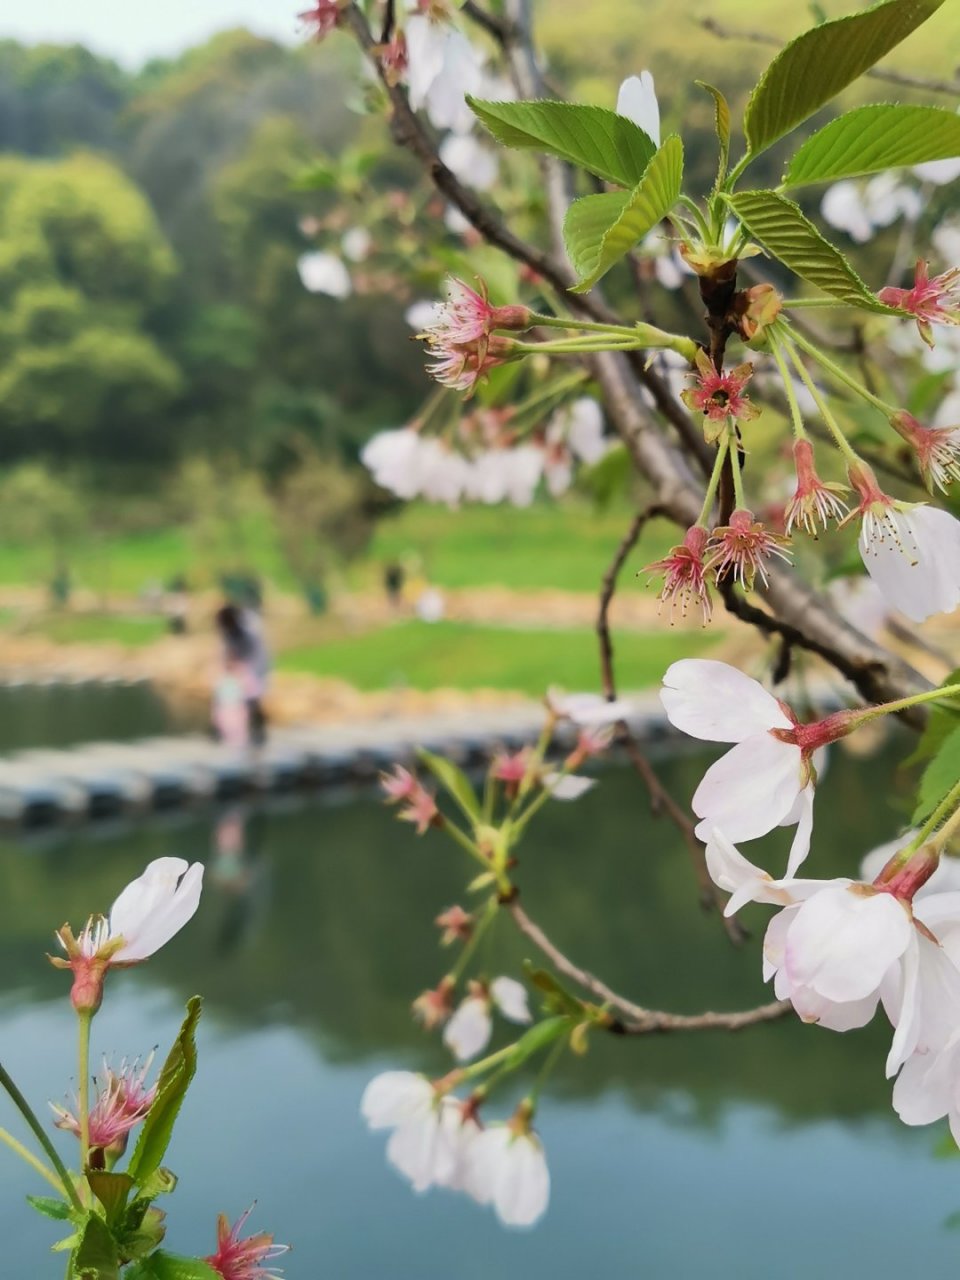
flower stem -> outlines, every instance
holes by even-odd
[[[798,440],[807,439],[807,433],[802,420],[802,415],[793,385],[793,381],[783,357],[781,349],[775,333],[770,332],[768,338],[770,351],[777,365],[783,384],[791,415],[794,434]]]
[[[960,827],[960,806],[957,806],[950,817],[940,829],[933,836],[929,842],[939,851],[943,848],[954,835]],[[960,795],[954,794],[952,802],[956,805]]]
[[[49,1158],[60,1179],[70,1201],[74,1208],[82,1212],[83,1207],[73,1182],[67,1169],[29,1104],[5,1068],[0,1063],[0,1085],[4,1088],[19,1111]]]
[[[78,1015],[78,1033],[79,1113],[81,1156],[80,1167],[82,1171],[86,1169],[89,1157],[90,1078],[89,1073],[90,1039],[92,1015],[88,1010],[79,1010]]]
[[[565,1036],[555,1042],[537,1074],[527,1099],[529,1103],[532,1115],[536,1109],[541,1091],[555,1067],[567,1044],[567,1040]]]
[[[812,342],[799,332],[791,331],[792,341],[815,360],[835,378],[868,403],[882,412],[888,417],[896,412],[895,408],[876,396]]]
[[[728,439],[725,435],[718,447],[713,470],[706,491],[702,508],[696,525],[706,528],[720,482],[724,464],[729,445]]]
[[[599,333],[623,336],[632,338],[636,338],[636,327],[585,321],[573,317],[555,316],[533,313],[531,327],[541,327]]]
[[[4,1128],[0,1128],[0,1141],[27,1163],[36,1172],[50,1184],[58,1193],[62,1193],[64,1189],[60,1181],[55,1175],[53,1171]]]
[[[940,687],[883,704],[868,708],[856,714],[857,727],[881,716],[898,712],[914,706],[955,696],[960,694],[960,683]]]
[[[805,297],[804,298],[784,299],[781,306],[785,309],[834,309],[849,305],[839,300],[831,298]]]
[[[787,339],[783,344],[798,373],[814,399],[823,420],[841,453],[849,464],[859,466],[862,460],[850,444],[809,373],[799,358],[791,340]]]
[[[936,830],[946,816],[955,810],[960,812],[960,781],[958,781],[936,808],[907,847],[902,851],[897,862],[907,863],[909,856],[922,846]]]

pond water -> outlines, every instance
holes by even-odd
[[[202,716],[187,709],[173,708],[149,683],[111,684],[102,682],[0,685],[0,753],[36,747],[64,747],[93,739],[121,741],[158,734],[180,732],[198,727]]]
[[[369,1077],[391,1066],[443,1071],[450,1061],[408,1017],[409,1000],[444,972],[431,919],[461,895],[466,867],[439,836],[419,841],[367,795],[316,802],[293,801],[247,813],[242,856],[214,855],[214,812],[122,828],[93,827],[4,843],[3,997],[0,1014],[4,1061],[39,1106],[72,1088],[74,1031],[65,978],[43,960],[53,926],[101,907],[154,856],[172,853],[209,862],[204,898],[194,923],[146,966],[113,976],[94,1032],[96,1050],[132,1055],[171,1040],[189,994],[205,993],[199,1072],[168,1156],[181,1184],[171,1203],[170,1248],[208,1252],[218,1211],[234,1216],[258,1198],[254,1222],[296,1245],[285,1263],[288,1280],[487,1280],[492,1275],[528,1280],[573,1276],[806,1280],[812,1277],[898,1277],[917,1265],[933,1276],[954,1273],[960,1249],[950,1218],[960,1207],[960,1162],[936,1154],[943,1129],[906,1129],[894,1118],[882,1069],[887,1033],[881,1024],[842,1036],[787,1020],[743,1033],[616,1040],[595,1036],[586,1058],[563,1060],[543,1095],[539,1122],[554,1181],[549,1215],[532,1231],[504,1231],[490,1213],[446,1191],[417,1197],[384,1160],[384,1135],[367,1133],[357,1111]],[[697,906],[689,863],[671,828],[650,818],[634,776],[612,769],[583,801],[548,810],[525,848],[521,881],[528,910],[575,958],[642,1002],[680,1010],[744,1006],[769,997],[759,978],[759,908],[752,939],[738,950]],[[818,797],[820,830],[832,832],[833,849],[816,844],[810,872],[852,871],[851,856],[894,833],[897,817],[891,758],[864,763],[837,752]],[[25,1211],[21,1196],[42,1189],[0,1150],[0,1237],[4,1242],[3,1276],[62,1277],[62,1260],[41,1261],[56,1226]],[[531,952],[504,921],[486,961],[493,974]],[[708,758],[691,755],[662,765],[667,782],[688,797]]]

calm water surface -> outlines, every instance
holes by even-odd
[[[75,683],[0,685],[0,753],[38,747],[64,747],[93,739],[121,741],[158,734],[179,732],[202,727],[202,711],[175,708],[161,697],[148,683],[110,685],[98,682]]]
[[[172,1201],[169,1245],[184,1252],[208,1252],[218,1211],[236,1215],[257,1197],[256,1222],[296,1245],[285,1266],[288,1280],[538,1280],[557,1277],[772,1280],[900,1277],[918,1266],[934,1277],[956,1273],[960,1239],[947,1222],[960,1205],[960,1163],[934,1153],[943,1132],[900,1127],[890,1109],[882,1025],[841,1036],[787,1021],[742,1033],[593,1042],[587,1058],[563,1063],[545,1093],[539,1119],[555,1187],[548,1216],[533,1232],[504,1231],[489,1213],[445,1191],[417,1197],[384,1161],[384,1136],[366,1133],[356,1110],[366,1080],[385,1067],[444,1070],[450,1060],[408,1019],[408,1001],[444,971],[431,920],[462,893],[464,865],[439,837],[420,842],[365,796],[247,812],[242,855],[214,854],[215,813],[125,828],[91,828],[0,845],[4,878],[2,1042],[4,1060],[39,1105],[72,1088],[74,1031],[64,978],[43,961],[52,928],[67,918],[78,925],[157,855],[176,854],[209,862],[204,900],[193,924],[146,967],[113,976],[95,1031],[97,1050],[133,1055],[172,1038],[188,995],[205,993],[200,1070],[168,1157],[181,1183]],[[614,770],[575,807],[555,805],[525,848],[522,881],[527,908],[577,959],[641,1001],[681,1010],[745,1005],[769,997],[759,980],[759,910],[753,940],[738,951],[697,907],[689,864],[671,829],[650,819],[632,775]],[[896,793],[888,763],[861,764],[837,753],[821,789],[819,819],[835,845],[811,855],[812,874],[852,869],[849,853],[894,834]],[[62,1261],[37,1264],[56,1227],[22,1208],[21,1194],[44,1190],[0,1151],[0,1236],[4,1241],[3,1277],[60,1278]],[[529,953],[504,923],[485,960],[492,974]],[[690,756],[663,767],[678,793],[689,796],[706,759]],[[899,1207],[889,1230],[883,1216],[894,1200]]]

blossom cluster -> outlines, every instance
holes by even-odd
[[[410,426],[377,433],[365,445],[360,457],[378,485],[405,499],[420,497],[454,506],[465,500],[494,505],[505,501],[519,507],[530,506],[542,482],[553,496],[559,496],[571,486],[576,462],[591,466],[606,454],[610,444],[604,435],[602,414],[595,400],[581,396],[553,412],[544,429],[515,442],[508,415],[483,409],[462,420],[454,440],[445,439]]]
[[[838,713],[814,724],[801,724],[791,709],[738,670],[717,662],[684,659],[667,670],[661,697],[674,726],[697,738],[734,743],[732,749],[708,770],[692,800],[709,872],[719,888],[730,894],[727,915],[754,901],[780,908],[767,925],[763,947],[763,974],[779,998],[790,1001],[801,1018],[840,1032],[866,1025],[881,1005],[894,1030],[885,1068],[888,1077],[896,1076],[892,1103],[905,1124],[926,1124],[948,1115],[955,1138],[960,1142],[960,891],[960,867],[941,857],[943,839],[910,832],[864,857],[861,880],[844,877],[821,880],[796,876],[811,844],[816,776],[815,754],[862,723],[863,713]],[[754,839],[784,825],[798,826],[784,877],[778,879],[745,858],[735,842]]]

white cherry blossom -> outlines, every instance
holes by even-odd
[[[550,1177],[542,1144],[533,1132],[516,1133],[509,1125],[493,1125],[480,1132],[469,1146],[465,1159],[464,1188],[481,1204],[491,1204],[501,1222],[508,1226],[531,1226],[542,1217],[548,1206],[550,1189]]]
[[[481,143],[474,135],[451,133],[443,141],[439,149],[440,159],[462,184],[468,185],[479,191],[488,191],[495,185],[500,171],[496,155],[491,148]]]
[[[655,90],[654,79],[650,71],[644,70],[637,76],[632,76],[623,81],[619,89],[616,109],[617,113],[631,120],[641,128],[658,148],[661,142],[659,105]]]
[[[889,604],[915,622],[921,622],[934,614],[952,612],[960,603],[960,522],[947,512],[921,503],[904,508],[889,504],[880,518],[866,514],[861,528],[859,548],[865,567]]]
[[[378,432],[366,443],[361,452],[361,460],[370,472],[376,483],[405,499],[411,499],[419,493],[419,483],[420,433],[409,427]]]
[[[717,826],[732,840],[748,840],[762,836],[780,825],[797,825],[786,874],[792,876],[808,853],[812,826],[814,783],[812,763],[798,742],[781,740],[773,731],[792,733],[798,726],[786,713],[782,704],[756,681],[727,664],[713,660],[683,659],[668,667],[660,697],[672,725],[700,740],[734,743],[733,748],[707,770],[693,798],[692,807],[705,831],[707,823]]]
[[[403,1071],[390,1071],[373,1078],[366,1087],[361,1102],[361,1113],[372,1130],[392,1129],[387,1146],[387,1159],[409,1180],[416,1191],[422,1192],[433,1186],[456,1187],[461,1176],[463,1157],[478,1128],[472,1121],[464,1122],[461,1103],[456,1099],[439,1093],[426,1077]]]
[[[555,772],[548,772],[543,777],[543,784],[550,791],[552,798],[563,801],[572,801],[578,799],[596,785],[596,779],[576,774],[562,774]]]
[[[348,229],[341,238],[341,248],[345,257],[352,262],[361,262],[369,255],[372,245],[372,237],[370,231],[364,226],[358,225]]]
[[[479,94],[483,83],[483,59],[464,34],[449,23],[436,20],[429,15],[416,13],[407,18],[405,31],[407,44],[408,66],[407,76],[410,103],[414,110],[423,109],[436,129],[467,133],[474,123],[474,117],[465,100],[465,94]]]
[[[828,188],[821,201],[821,214],[829,224],[848,233],[859,244],[870,240],[877,229],[888,226],[902,216],[912,221],[916,219],[922,210],[922,202],[918,193],[900,182],[893,173],[881,173],[863,185],[845,179]]]
[[[608,725],[615,725],[618,721],[631,718],[635,711],[634,705],[625,699],[608,700],[599,694],[587,693],[567,693],[556,686],[550,686],[545,699],[550,712],[559,719],[568,719],[578,726],[584,728],[598,728]]]
[[[519,1024],[528,1024],[531,1020],[526,990],[522,984],[511,978],[503,976],[497,978],[486,988],[479,984],[472,984],[473,990],[460,1004],[445,1026],[443,1040],[459,1062],[465,1062],[475,1057],[488,1045],[493,1029],[492,1011],[495,1007],[507,1020]]]
[[[339,300],[345,299],[351,295],[353,288],[349,272],[342,260],[334,254],[322,251],[312,251],[301,256],[297,264],[298,271],[302,284],[309,292],[326,294]]]

